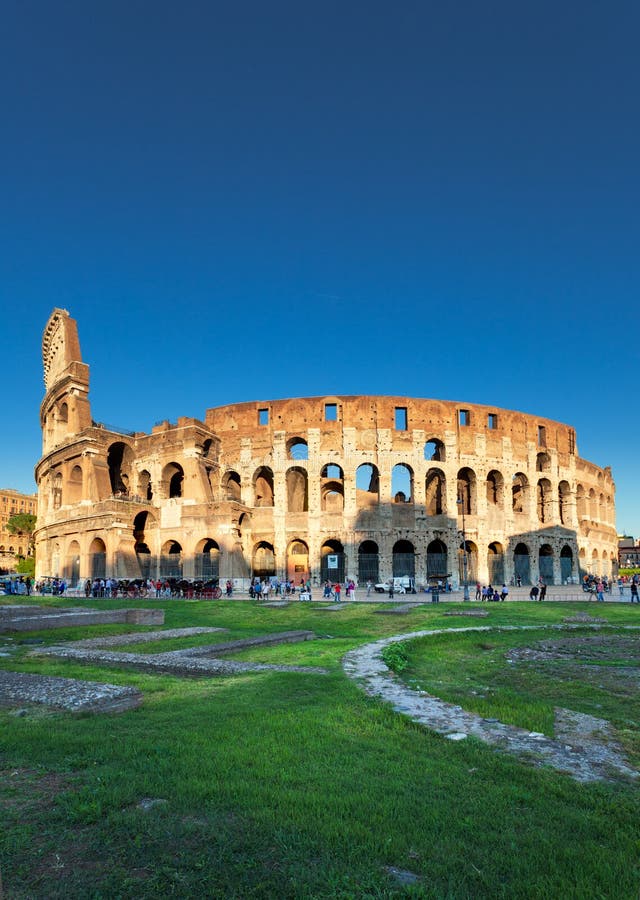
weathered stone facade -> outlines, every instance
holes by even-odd
[[[65,310],[54,310],[42,339],[46,392],[41,408],[43,455],[36,468],[39,499],[36,545],[37,576],[64,576],[73,582],[96,575],[123,577],[245,578],[252,575],[337,580],[348,576],[364,580],[409,575],[419,584],[449,574],[455,583],[463,578],[465,557],[468,581],[533,581],[541,574],[548,583],[562,583],[584,571],[610,575],[617,558],[613,477],[609,468],[602,469],[578,457],[574,429],[550,420],[493,407],[400,397],[321,397],[235,404],[207,410],[204,422],[188,417],[154,427],[151,433],[121,434],[93,421],[90,408],[88,366],[82,361],[76,324]]]

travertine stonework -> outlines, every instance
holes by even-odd
[[[73,582],[100,575],[119,577],[245,578],[254,575],[319,580],[352,577],[361,581],[408,575],[419,585],[438,578],[472,582],[533,581],[541,574],[548,584],[577,580],[584,571],[610,575],[617,556],[613,478],[609,468],[602,469],[578,456],[574,429],[550,420],[493,407],[400,397],[321,397],[235,404],[208,410],[203,422],[188,417],[154,427],[152,433],[121,434],[93,421],[88,397],[89,371],[81,356],[76,323],[65,310],[55,309],[44,332],[43,350],[46,393],[41,408],[43,455],[35,470],[38,485],[37,576],[64,576]]]

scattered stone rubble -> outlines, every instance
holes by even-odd
[[[76,713],[85,712],[120,712],[137,707],[143,701],[141,692],[133,688],[66,678],[25,673],[0,671],[0,706],[19,706],[25,704],[37,704],[62,709]]]
[[[528,631],[544,628],[568,630],[586,625],[564,625],[539,626],[479,626],[461,629],[450,628],[419,631],[380,640],[350,651],[343,659],[343,668],[346,674],[358,682],[368,695],[377,697],[392,704],[394,710],[403,714],[452,740],[463,740],[470,735],[506,752],[525,757],[540,765],[546,764],[569,774],[579,782],[588,782],[616,777],[637,778],[638,772],[628,765],[619,748],[610,738],[609,723],[566,710],[555,711],[559,727],[559,737],[554,739],[463,710],[460,706],[448,703],[423,691],[412,690],[392,674],[382,659],[382,650],[391,643],[452,632]],[[633,626],[627,626],[625,630],[638,630]],[[599,625],[586,626],[599,630]]]

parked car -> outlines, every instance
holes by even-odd
[[[416,593],[415,584],[415,580],[407,576],[393,578],[394,589],[394,593],[399,594]],[[378,593],[388,593],[390,586],[390,580],[388,581],[375,584],[373,589]]]

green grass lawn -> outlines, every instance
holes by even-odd
[[[264,671],[223,678],[183,679],[32,656],[33,645],[18,644],[23,638],[42,638],[46,643],[129,630],[121,625],[12,636],[12,656],[0,658],[0,667],[134,685],[145,693],[141,708],[111,717],[27,709],[23,715],[0,709],[0,862],[5,898],[156,898],[160,897],[301,898],[359,897],[638,898],[640,787],[621,783],[580,784],[552,770],[536,768],[473,740],[455,744],[414,724],[379,702],[368,698],[343,674],[339,660],[347,650],[380,637],[427,628],[552,623],[591,604],[502,604],[485,621],[444,616],[451,604],[421,607],[401,617],[376,615],[373,606],[361,604],[325,614],[312,604],[266,609],[245,601],[194,603],[153,601],[166,610],[166,627],[223,626],[230,632],[155,644],[160,650],[295,629],[313,629],[319,640],[247,651],[232,658],[325,666],[328,676]],[[469,704],[490,674],[491,685],[524,697],[517,714],[526,716],[549,703],[588,711],[589,704],[608,704],[637,728],[637,700],[609,701],[595,683],[581,697],[571,679],[559,680],[552,696],[541,697],[535,683],[526,698],[526,680],[504,665],[504,648],[519,645],[523,634],[431,638],[411,648],[407,679],[443,682]],[[640,615],[628,604],[607,603],[596,611],[615,625],[640,624]],[[421,878],[413,887],[401,887],[386,867],[409,870]],[[132,606],[128,600],[87,603],[96,607]],[[137,805],[145,798],[164,801],[145,811]],[[437,658],[437,672],[413,668]],[[529,646],[550,632],[527,634]],[[506,711],[515,703],[498,700]]]

